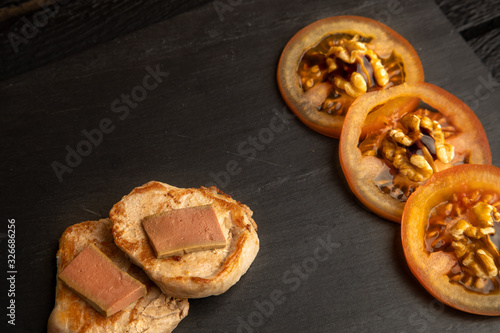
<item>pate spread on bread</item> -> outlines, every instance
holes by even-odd
[[[113,224],[113,234],[116,245],[128,255],[132,262],[141,267],[165,294],[181,298],[198,298],[221,294],[234,285],[247,270],[256,256],[259,249],[259,242],[256,230],[257,226],[252,217],[252,211],[245,205],[218,191],[215,187],[205,188],[179,188],[159,182],[153,181],[136,188],[129,194],[123,197],[121,201],[114,205],[110,212],[110,218]],[[157,258],[142,225],[144,218],[180,208],[212,205],[226,240],[226,245],[222,248],[193,252],[161,259]]]
[[[57,255],[57,262],[58,274],[88,245],[93,244],[98,248],[121,269],[144,284],[147,289],[146,295],[128,306],[124,309],[108,317],[102,315],[61,281],[57,279],[55,305],[48,322],[48,333],[65,332],[131,332],[171,332],[188,313],[189,305],[187,299],[179,299],[164,295],[161,291],[144,273],[141,269],[131,263],[123,252],[115,245],[111,231],[112,222],[108,219],[102,219],[98,221],[87,221],[68,227],[59,241],[60,246]]]

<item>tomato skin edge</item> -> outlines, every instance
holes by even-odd
[[[328,115],[316,114],[317,111],[306,101],[301,98],[299,90],[289,79],[296,74],[289,71],[292,66],[294,72],[300,58],[297,59],[289,53],[297,52],[296,48],[302,46],[312,46],[310,41],[308,41],[311,33],[314,37],[317,32],[322,30],[322,25],[330,25],[337,26],[340,22],[343,26],[342,29],[330,31],[330,34],[335,33],[343,33],[347,32],[365,34],[374,34],[382,40],[388,40],[395,45],[397,52],[405,55],[404,59],[406,78],[407,82],[424,82],[424,74],[422,64],[417,53],[411,44],[394,30],[382,23],[366,17],[347,15],[324,18],[314,22],[300,29],[286,44],[280,56],[276,76],[279,90],[288,107],[299,119],[303,123],[311,129],[323,135],[337,139],[340,137],[343,123],[345,115]],[[362,28],[366,30],[355,30]]]
[[[322,126],[318,124],[313,123],[308,119],[301,113],[296,110],[296,106],[287,98],[283,98],[289,110],[291,110],[294,115],[306,126],[314,131],[331,138],[336,139],[340,137],[341,130],[341,126],[339,127],[334,127]],[[279,68],[276,75],[277,79],[278,87],[283,96],[284,89],[282,81],[280,79],[280,72]]]
[[[355,183],[352,176],[349,176],[350,173],[348,168],[344,165],[343,152],[342,145],[339,148],[339,157],[342,170],[344,170],[345,178],[348,184],[351,191],[355,196],[357,200],[358,200],[370,211],[378,216],[383,218],[389,221],[399,224],[401,221],[401,217],[387,212],[381,209],[367,200],[365,198],[358,190],[358,188]]]
[[[428,83],[408,84],[404,83],[386,90],[371,92],[359,97],[352,105],[346,117],[340,139],[339,157],[341,166],[351,190],[362,203],[376,214],[390,221],[400,222],[404,207],[404,202],[398,201],[381,192],[373,186],[366,184],[372,179],[367,179],[371,171],[367,166],[367,162],[371,157],[362,156],[358,148],[359,140],[363,131],[364,119],[375,106],[383,104],[395,98],[406,97],[416,97],[438,109],[455,124],[459,126],[460,132],[454,138],[458,148],[470,153],[470,164],[491,164],[491,150],[483,127],[476,115],[466,104],[450,93],[441,88]],[[378,164],[368,163],[375,168],[380,167],[383,163],[380,159]]]
[[[439,203],[430,193],[442,191],[449,194],[457,187],[469,186],[468,184],[464,185],[464,180],[471,179],[474,183],[473,188],[485,183],[490,188],[495,188],[495,185],[489,186],[488,177],[480,178],[485,174],[489,174],[500,182],[500,168],[491,165],[466,164],[454,166],[434,174],[425,185],[419,187],[409,198],[405,206],[401,222],[401,238],[404,255],[408,266],[413,275],[419,282],[434,298],[447,305],[458,310],[474,314],[488,316],[500,316],[500,294],[488,295],[471,294],[469,291],[461,290],[450,292],[450,286],[440,284],[445,283],[451,284],[444,278],[440,281],[432,279],[433,274],[428,272],[434,269],[430,267],[422,267],[422,262],[427,263],[432,262],[429,255],[424,248],[424,238],[413,239],[415,230],[426,227],[417,224],[427,220],[424,215]],[[500,183],[496,188],[500,195]],[[438,199],[441,194],[436,194]],[[433,275],[443,274],[438,272]],[[479,180],[473,179],[476,176]],[[416,222],[418,228],[414,225]]]

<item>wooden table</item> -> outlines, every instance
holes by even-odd
[[[493,152],[493,164],[500,166],[499,109],[500,98],[498,76],[498,30],[495,26],[498,9],[493,0],[471,15],[457,14],[457,1],[438,1],[454,26],[433,0],[369,1],[365,2],[312,0],[305,6],[302,2],[281,0],[227,1],[197,1],[191,3],[147,1],[141,7],[128,0],[114,6],[110,1],[61,4],[60,11],[15,51],[6,35],[36,16],[37,9],[12,15],[1,23],[1,44],[2,151],[3,199],[0,204],[4,225],[0,232],[2,269],[6,278],[7,220],[15,218],[16,234],[16,327],[9,326],[4,313],[2,325],[10,332],[43,332],[54,301],[56,254],[60,234],[73,223],[107,217],[110,207],[133,188],[153,179],[181,187],[217,186],[253,209],[262,246],[257,259],[239,283],[221,296],[190,301],[190,312],[175,332],[356,332],[499,331],[500,320],[459,312],[436,301],[418,283],[409,270],[403,257],[398,225],[386,221],[361,208],[349,190],[338,162],[338,141],[312,132],[289,113],[277,89],[275,75],[277,62],[285,43],[302,27],[323,17],[345,14],[368,16],[386,23],[412,43],[422,60],[427,82],[438,85],[460,97],[474,109],[485,128]],[[284,129],[260,140],[276,120],[284,124]],[[314,261],[315,250],[326,246],[328,257],[323,261]],[[154,72],[157,86],[144,89],[144,78]],[[83,147],[97,128],[103,136],[90,146]],[[5,277],[0,292],[5,310],[8,290]],[[236,165],[238,172],[223,178],[229,165]],[[86,156],[67,157],[80,147]],[[66,165],[65,173],[53,171],[57,164]],[[282,294],[281,301],[270,305],[276,293]],[[141,97],[127,104],[127,94]],[[249,144],[259,138],[259,146]],[[473,6],[472,0],[460,3]]]

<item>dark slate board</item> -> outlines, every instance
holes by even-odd
[[[434,300],[414,279],[403,258],[398,225],[384,220],[363,209],[352,196],[343,177],[338,160],[338,141],[316,134],[290,115],[276,87],[275,70],[283,46],[299,29],[316,20],[330,16],[345,14],[369,16],[388,24],[411,42],[421,57],[428,82],[434,83],[464,99],[477,113],[489,137],[495,164],[500,166],[497,107],[500,103],[499,86],[432,1],[400,0],[395,8],[386,2],[366,2],[311,0],[306,6],[296,1],[240,1],[220,17],[211,3],[152,26],[0,83],[2,106],[2,202],[2,269],[5,277],[7,219],[16,220],[16,324],[14,332],[43,332],[54,301],[55,259],[59,237],[66,227],[78,222],[106,217],[113,204],[135,187],[153,179],[181,187],[220,185],[224,191],[253,208],[262,247],[253,265],[240,282],[223,295],[191,301],[190,313],[175,332],[355,332],[498,331],[500,318],[488,318],[459,312]],[[98,144],[59,181],[51,166],[54,161],[65,163],[67,147],[74,149],[86,138],[82,132],[97,128],[106,118],[111,127]],[[124,94],[139,93],[148,69],[159,65],[168,75],[125,115],[113,102]],[[235,172],[226,182],[213,179],[229,166]],[[0,289],[5,310],[8,286]],[[272,132],[272,124],[280,124],[280,131]],[[320,252],[322,261],[314,258]]]

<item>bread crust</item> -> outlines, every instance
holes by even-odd
[[[141,269],[131,263],[123,252],[114,244],[111,229],[112,225],[110,219],[102,219],[98,221],[88,221],[73,225],[66,229],[59,241],[59,249],[57,255],[57,263],[58,273],[62,271],[81,250],[90,243],[94,244],[102,251],[120,268],[146,285],[147,291],[146,296],[133,303],[123,310],[107,318],[98,313],[95,309],[67,287],[63,282],[57,278],[55,306],[49,318],[47,330],[50,333],[63,333],[76,332],[80,333],[103,332],[172,332],[181,320],[187,315],[189,307],[187,299],[177,299],[164,295],[161,291],[144,273]]]
[[[253,212],[245,205],[231,198],[214,187],[206,188],[179,188],[159,182],[152,181],[144,185],[136,188],[129,194],[123,197],[121,201],[114,205],[110,212],[110,218],[113,223],[113,234],[116,244],[128,255],[132,262],[141,267],[165,294],[181,298],[200,298],[223,293],[233,286],[248,269],[256,256],[259,249],[259,241],[256,230],[257,226],[252,217]],[[163,259],[157,259],[142,226],[141,220],[145,217],[169,210],[211,204],[214,209],[226,239],[226,244],[225,248],[190,253]]]

